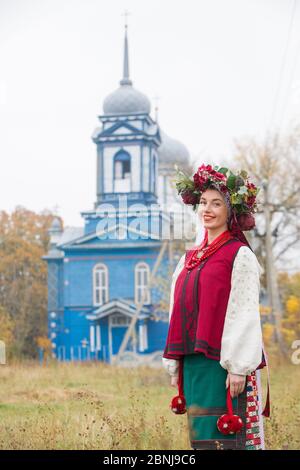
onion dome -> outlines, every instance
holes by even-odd
[[[52,233],[57,232],[61,232],[62,230],[60,219],[58,217],[54,217],[51,224],[49,232],[50,231]]]
[[[172,138],[160,129],[160,133],[162,141],[161,145],[158,148],[159,164],[164,166],[167,165],[172,165],[177,164],[179,165],[188,164],[190,159],[188,151],[184,144],[179,141]]]
[[[118,114],[123,115],[141,113],[149,114],[151,109],[151,105],[150,101],[145,94],[133,88],[132,83],[129,77],[128,43],[127,36],[127,24],[125,30],[124,56],[123,71],[123,77],[120,81],[120,87],[111,93],[104,99],[103,106],[103,111],[105,115],[114,115]]]

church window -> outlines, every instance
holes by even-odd
[[[114,157],[114,192],[130,192],[131,188],[131,161],[130,154],[124,150],[120,150]]]
[[[149,304],[151,302],[150,297],[150,290],[148,289],[148,285],[150,277],[150,270],[148,264],[141,262],[136,265],[135,270],[135,303],[140,303],[144,294],[144,291],[146,291],[144,302],[145,304]]]
[[[108,271],[107,267],[103,264],[98,264],[94,267],[93,274],[93,301],[94,305],[101,305],[108,302]]]

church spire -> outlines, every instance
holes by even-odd
[[[127,29],[128,25],[127,24],[127,17],[129,13],[126,9],[124,13],[125,19],[125,29],[124,48],[123,71],[123,77],[120,81],[121,86],[122,85],[132,85],[132,81],[129,78],[129,67],[128,50],[128,46]]]

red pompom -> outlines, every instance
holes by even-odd
[[[240,431],[243,427],[243,422],[241,418],[237,415],[229,414],[224,414],[218,419],[217,424],[218,429],[222,434],[226,435],[230,434],[234,434]]]
[[[224,414],[218,419],[217,423],[217,427],[220,432],[225,435],[238,433],[242,429],[244,425],[242,419],[237,415],[233,414],[233,409],[231,396],[230,391],[230,386],[228,386],[227,393],[227,409],[228,413]]]
[[[170,404],[170,407],[172,411],[176,414],[182,414],[186,413],[186,401],[184,396],[182,395],[178,395],[173,398]]]

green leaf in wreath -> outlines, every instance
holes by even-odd
[[[230,175],[227,180],[227,185],[229,189],[234,190],[235,188],[235,183],[236,179],[235,175],[231,174]]]
[[[217,172],[224,174],[226,177],[227,175],[228,169],[224,167],[222,167],[216,171],[219,171]]]

